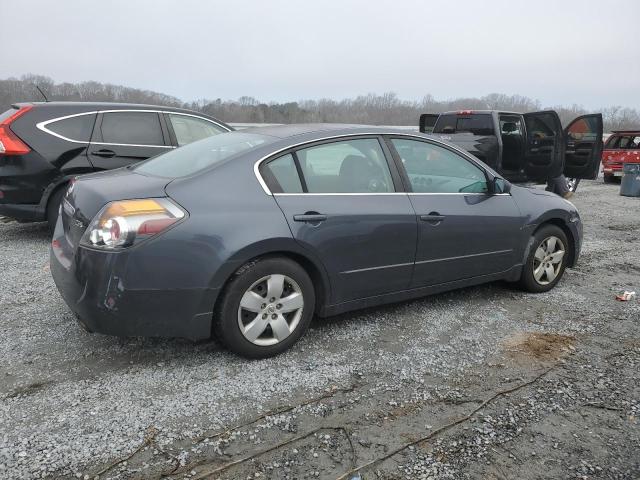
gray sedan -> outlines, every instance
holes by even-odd
[[[559,282],[566,267],[576,263],[582,240],[582,222],[573,204],[555,195],[541,190],[513,186],[474,157],[456,147],[425,135],[387,128],[319,124],[268,127],[221,134],[171,151],[134,166],[79,178],[69,188],[64,197],[51,248],[51,270],[60,292],[83,326],[91,331],[124,336],[175,336],[198,340],[213,336],[239,355],[256,358],[277,354],[291,347],[303,334],[314,315],[326,316],[497,280],[508,280],[532,292],[547,292]]]

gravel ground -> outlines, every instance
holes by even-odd
[[[48,270],[48,237],[44,226],[0,222],[0,327],[0,478],[287,478],[337,478],[354,469],[343,478],[440,479],[640,478],[640,301],[616,302],[613,297],[626,289],[640,291],[640,199],[617,196],[618,187],[597,181],[582,183],[575,200],[585,223],[585,243],[578,267],[568,270],[559,286],[548,294],[531,295],[500,283],[456,291],[406,303],[316,321],[295,349],[274,359],[248,362],[219,349],[213,342],[195,344],[180,340],[120,339],[83,332],[56,292]]]

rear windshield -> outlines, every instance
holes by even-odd
[[[275,141],[277,138],[268,136],[238,132],[228,132],[201,140],[160,155],[138,165],[135,170],[141,173],[172,178],[188,176],[222,162],[236,155]]]
[[[444,114],[438,118],[434,128],[434,133],[454,134],[455,133],[471,133],[475,135],[494,135],[493,120],[491,114],[476,114],[470,115]]]
[[[609,138],[605,148],[610,149],[640,149],[640,134],[630,134],[628,135],[615,135]]]

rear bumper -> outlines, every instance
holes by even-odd
[[[52,242],[50,253],[50,266],[54,281],[65,302],[87,329],[94,332],[118,336],[180,337],[192,340],[208,339],[211,334],[212,308],[219,289],[199,289],[145,288],[140,285],[130,288],[127,273],[128,265],[135,265],[136,261],[129,253],[107,253],[79,247],[72,254],[63,235],[61,240],[57,239]]]
[[[45,209],[39,204],[32,205],[28,204],[10,204],[0,203],[0,215],[24,222],[37,222],[45,220]]]

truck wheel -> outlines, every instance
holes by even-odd
[[[548,224],[543,226],[534,234],[532,246],[523,269],[519,283],[521,287],[530,292],[537,293],[546,292],[552,289],[560,280],[565,270],[571,246],[563,230],[555,225]]]
[[[569,191],[574,193],[577,189],[580,182],[580,179],[572,178],[568,178],[567,181],[567,186]]]

